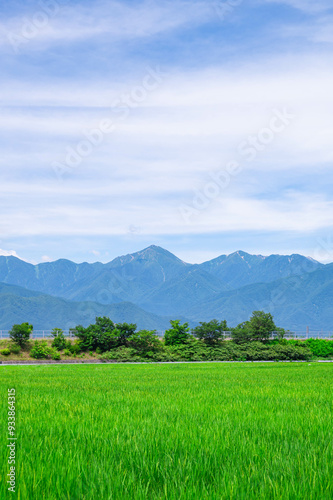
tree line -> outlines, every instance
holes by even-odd
[[[256,341],[261,342],[268,341],[273,331],[278,333],[279,338],[283,338],[285,331],[277,327],[271,314],[260,311],[254,311],[250,319],[234,328],[229,328],[226,320],[220,321],[214,319],[208,322],[200,322],[198,326],[191,329],[187,321],[182,324],[180,320],[171,320],[169,329],[165,331],[163,339],[166,346],[181,345],[189,341],[192,337],[200,340],[208,345],[213,346],[224,340],[226,334],[231,336],[231,340],[237,344]],[[115,348],[132,345],[136,347],[154,345],[159,338],[155,330],[143,330],[137,331],[137,325],[130,323],[114,323],[109,317],[97,317],[95,323],[85,327],[79,325],[73,330],[82,350],[93,351],[99,350],[105,352]],[[24,323],[20,325],[14,325],[9,333],[11,340],[22,347],[28,342],[33,332],[33,326],[28,323]],[[55,328],[51,334],[54,338],[53,343],[56,348],[65,347],[65,337],[62,329]]]
[[[21,350],[29,351],[29,356],[36,359],[47,359],[60,360],[70,356],[89,359],[96,356],[105,361],[269,361],[306,360],[316,358],[333,358],[333,342],[320,339],[310,339],[303,341],[285,339],[285,330],[277,327],[271,314],[260,311],[254,311],[250,319],[230,329],[225,320],[221,321],[215,319],[207,322],[201,322],[195,327],[191,329],[188,323],[177,320],[170,320],[170,328],[165,331],[163,337],[159,336],[155,330],[137,330],[137,325],[130,323],[114,323],[109,317],[97,317],[94,324],[85,327],[79,325],[71,331],[75,334],[75,339],[68,339],[60,328],[52,329],[52,345],[45,340],[29,342],[34,327],[28,323],[13,326],[10,332],[11,343],[8,347],[0,351],[0,355],[19,354]],[[277,332],[276,339],[271,338],[271,332]]]

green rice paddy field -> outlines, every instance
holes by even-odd
[[[304,363],[214,364],[29,366],[1,366],[0,381],[2,395],[1,416],[0,499],[15,498],[26,500],[173,499],[299,499],[333,499],[333,364]],[[7,423],[7,391],[16,388],[17,406],[16,494],[7,491],[6,476],[8,472]]]

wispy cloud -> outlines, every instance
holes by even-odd
[[[188,26],[200,25],[215,15],[211,2],[196,1],[192,2],[184,1],[169,2],[146,1],[139,3],[132,3],[116,1],[106,2],[102,1],[87,4],[60,2],[53,2],[59,7],[43,22],[37,20],[43,16],[37,14],[45,12],[42,1],[23,16],[14,15],[4,20],[0,28],[0,40],[2,45],[16,45],[22,51],[33,48],[42,51],[48,50],[51,44],[66,44],[104,38],[113,43],[149,38]],[[19,37],[26,39],[20,43]]]
[[[1,247],[16,248],[12,241],[18,242],[17,250],[20,255],[25,242],[32,249],[31,241],[48,236],[60,242],[71,236],[89,241],[86,247],[88,258],[101,250],[89,238],[101,237],[137,239],[166,237],[165,244],[173,239],[205,234],[205,240],[216,235],[261,233],[261,244],[266,244],[265,234],[291,231],[300,238],[313,232],[324,231],[332,224],[332,126],[333,102],[330,98],[333,81],[330,50],[332,20],[329,2],[255,0],[237,3],[230,17],[219,18],[215,1],[151,1],[133,2],[121,1],[67,2],[15,52],[8,38],[9,32],[24,38],[24,24],[34,19],[42,2],[8,3],[3,11],[0,35],[2,62],[0,132],[2,217],[0,221]],[[159,67],[166,75],[161,85],[130,109],[125,119],[117,120],[113,131],[59,182],[52,169],[53,162],[63,162],[69,149],[73,150],[105,119],[114,119],[122,109],[119,105],[141,83],[149,67]],[[242,173],[188,226],[177,210],[180,204],[189,203],[210,179],[210,174],[224,168],[232,159],[242,164]],[[241,155],[240,145],[268,127],[275,109],[295,116],[287,130],[277,135],[249,162]],[[51,246],[38,254],[55,256]]]
[[[320,0],[316,1],[310,0],[259,0],[260,3],[265,4],[278,4],[287,5],[294,8],[310,14],[314,14],[323,12],[332,9],[332,4],[330,0]]]

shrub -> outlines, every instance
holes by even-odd
[[[209,322],[200,322],[199,326],[198,326],[192,330],[192,334],[199,339],[203,341],[208,344],[213,345],[217,342],[223,339],[224,332],[228,330],[227,323],[225,320],[220,322],[215,319]]]
[[[31,334],[33,330],[33,326],[28,323],[24,323],[20,324],[17,324],[13,325],[12,329],[10,330],[9,335],[12,341],[22,347],[29,341],[30,337]]]
[[[156,331],[143,330],[138,332],[137,332],[130,336],[128,340],[129,346],[136,350],[140,356],[146,356],[151,357],[162,347]]]
[[[63,352],[64,355],[67,356],[71,356],[72,354],[70,350],[69,349],[65,349]]]
[[[59,351],[65,349],[67,346],[67,341],[64,335],[63,330],[56,328],[52,330],[51,335],[54,337],[52,343],[52,347]]]
[[[111,349],[119,347],[123,345],[127,346],[129,337],[134,334],[137,327],[135,324],[124,323],[115,325],[108,317],[96,317],[96,323],[85,328],[81,326],[76,326],[76,335],[79,339],[83,350],[87,351],[100,349],[101,352],[105,352]]]
[[[82,350],[81,346],[79,342],[77,342],[73,344],[70,344],[70,346],[68,346],[68,350],[74,355],[75,355],[79,354]]]
[[[36,340],[30,352],[31,357],[37,359],[47,359],[51,356],[52,352],[52,349],[48,346],[46,341],[40,341],[40,342]]]
[[[309,339],[304,342],[304,343],[311,351],[315,357],[320,358],[329,358],[333,356],[333,341],[322,339]]]
[[[139,357],[137,352],[135,349],[128,347],[121,346],[121,347],[112,350],[108,352],[103,353],[100,357],[100,359],[106,361],[111,360],[127,362],[130,361],[142,361],[142,358]]]
[[[1,350],[0,349],[0,354],[4,356],[6,356],[10,355],[10,351],[11,353],[10,349],[6,348],[5,348]]]
[[[11,344],[9,348],[11,353],[14,354],[19,354],[21,352],[21,348],[20,346],[16,344]]]
[[[57,351],[56,351],[52,353],[52,357],[51,355],[52,360],[61,360],[61,357],[59,352]]]
[[[186,342],[187,343],[166,346],[166,350],[171,358],[171,360],[188,361],[199,361],[210,360],[211,356],[212,348],[208,346],[202,341],[191,336]]]
[[[190,336],[189,332],[190,330],[188,323],[180,324],[180,320],[171,320],[170,323],[172,328],[166,331],[165,330],[164,339],[165,345],[178,345],[186,343]]]

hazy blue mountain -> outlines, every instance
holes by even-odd
[[[100,263],[90,264],[86,263],[78,264],[65,260],[60,260],[49,263],[44,263],[34,266],[13,257],[0,257],[0,282],[17,285],[48,294],[73,300],[91,300],[106,304],[115,303],[122,301],[139,302],[141,297],[145,294],[150,293],[153,287],[157,287],[166,281],[175,277],[190,265],[186,264],[169,252],[157,246],[152,246],[144,250],[131,255],[116,258],[111,262],[104,265]]]
[[[49,263],[45,263],[34,265],[25,262],[15,257],[6,257],[0,256],[0,281],[4,283],[20,286],[52,295],[61,296],[66,293],[68,289],[73,287],[74,284],[83,280],[90,280],[100,273],[104,266],[100,263],[90,264],[86,263],[76,264],[70,261],[64,259]]]
[[[287,278],[268,283],[252,284],[239,289],[221,293],[220,295],[202,303],[197,303],[183,313],[193,321],[205,321],[213,318],[226,319],[231,326],[247,320],[254,310],[264,310],[273,314],[277,325],[288,329],[305,331],[307,326],[313,329],[322,329],[333,332],[333,264],[321,267],[313,272]]]
[[[72,287],[67,290],[65,297],[74,300],[95,300],[101,303],[105,304],[117,302],[121,300],[130,301],[139,304],[143,302],[143,297],[150,294],[153,289],[158,288],[164,283],[175,279],[186,269],[192,267],[185,263],[169,252],[157,246],[151,246],[144,250],[137,253],[116,258],[111,262],[104,265],[103,270],[94,277],[94,279],[88,278],[75,283]]]
[[[143,298],[139,303],[141,307],[156,314],[160,311],[163,311],[163,314],[182,314],[182,311],[199,301],[204,301],[216,296],[223,290],[227,290],[227,287],[219,279],[203,270],[197,265],[187,266],[187,269],[172,279],[167,280],[158,287],[154,288],[147,294]]]
[[[28,322],[33,324],[35,330],[41,329],[50,330],[56,327],[68,329],[82,323],[83,327],[95,322],[96,316],[108,316],[115,322],[125,322],[136,323],[140,329],[155,329],[159,331],[164,331],[169,325],[169,319],[145,311],[132,303],[124,302],[118,304],[104,305],[93,302],[76,302],[50,296],[15,286],[0,284],[0,329],[5,330],[10,329],[14,323]]]
[[[273,308],[280,323],[289,328],[302,328],[306,326],[327,328],[331,311],[329,301],[333,296],[333,292],[330,282],[330,266],[325,266],[311,259],[298,255],[285,256],[273,255],[266,257],[238,251],[228,256],[224,255],[199,265],[187,264],[163,248],[152,246],[139,252],[116,258],[111,263],[78,264],[64,260],[33,266],[14,257],[0,257],[0,289],[3,304],[5,295],[10,295],[6,303],[7,311],[2,307],[6,324],[16,322],[17,314],[21,317],[30,312],[29,303],[36,321],[42,323],[42,318],[37,311],[37,303],[50,304],[50,312],[42,308],[44,316],[43,328],[47,328],[46,324],[54,326],[53,318],[63,321],[70,314],[74,314],[73,322],[82,315],[87,305],[83,305],[80,315],[75,313],[77,305],[71,305],[71,301],[78,303],[86,302],[98,304],[98,314],[120,312],[120,303],[128,303],[122,310],[137,306],[136,314],[143,318],[146,314],[147,328],[153,323],[148,319],[152,313],[156,315],[153,324],[165,324],[161,317],[180,317],[184,315],[194,321],[216,318],[227,319],[233,324],[246,320],[254,309]],[[282,289],[287,300],[279,304],[271,297],[278,296]],[[295,279],[304,285],[302,291],[289,288]],[[321,281],[326,284],[325,292],[321,292]],[[53,298],[65,300],[61,302],[49,302]],[[11,292],[4,286],[13,285]],[[113,305],[114,309],[102,308]],[[41,299],[40,294],[49,296]],[[58,306],[59,315],[55,314]],[[21,313],[18,304],[22,305]],[[94,319],[92,314],[89,320]]]
[[[273,255],[269,257],[255,256],[240,252],[218,258],[200,265],[193,265],[185,263],[166,250],[156,246],[151,246],[139,252],[117,258],[107,264],[96,263],[92,264],[85,263],[76,264],[67,260],[60,260],[33,266],[14,257],[0,257],[0,282],[16,285],[48,294],[76,301],[90,300],[105,304],[117,303],[121,301],[128,301],[138,304],[144,304],[151,309],[162,307],[173,310],[174,303],[179,305],[179,298],[188,301],[206,300],[209,293],[215,294],[230,289],[235,289],[250,283],[268,282],[295,274],[302,274],[323,266],[318,263],[300,255],[286,256]]]
[[[312,272],[325,266],[312,259],[297,254],[289,256],[275,255],[268,256],[252,255],[239,251],[229,255],[224,255],[200,265],[200,268],[213,275],[228,285],[229,289],[236,289],[248,284],[255,283],[267,283],[281,278],[285,278],[294,275],[300,275],[308,272]]]

